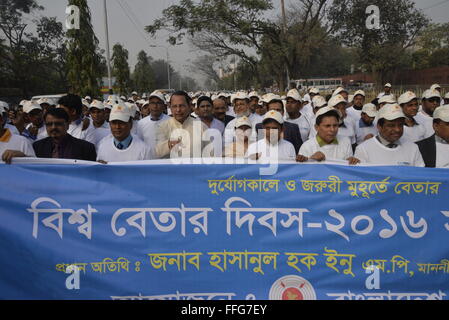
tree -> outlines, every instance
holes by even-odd
[[[128,62],[128,57],[129,55],[127,50],[120,44],[116,44],[113,46],[112,63],[112,74],[116,79],[116,85],[121,95],[126,95],[129,93],[130,83],[130,68]]]
[[[80,26],[79,30],[73,29],[67,31],[68,45],[67,61],[68,75],[68,80],[74,93],[84,96],[84,95],[97,96],[99,92],[99,82],[102,76],[101,71],[101,58],[98,46],[99,42],[94,32],[91,22],[91,14],[86,0],[69,0],[69,5],[76,5],[80,11]]]
[[[154,91],[155,87],[155,77],[154,72],[151,65],[152,58],[147,55],[145,51],[141,50],[138,54],[137,63],[134,70],[133,77],[132,75],[134,85],[134,89],[141,93],[146,92],[150,92]]]
[[[160,60],[155,60],[151,65],[152,69],[154,70],[155,80],[155,87],[158,89],[164,89],[169,87],[167,68],[167,62],[164,60],[158,59]],[[169,66],[170,73],[171,81],[175,72],[175,71],[170,64]]]
[[[449,35],[447,31],[449,27],[449,23],[441,24],[434,24],[436,23],[430,25],[421,32],[416,41],[416,49],[411,55],[412,63],[414,68],[419,69],[439,66],[444,65],[449,65]]]
[[[330,10],[329,19],[333,25],[335,34],[343,45],[351,46],[356,48],[358,57],[364,68],[371,71],[377,78],[382,83],[391,79],[399,68],[403,65],[407,50],[416,43],[417,35],[429,24],[429,19],[420,11],[416,8],[414,2],[410,0],[335,0]],[[369,29],[366,24],[368,16],[365,12],[369,5],[375,5],[379,8],[381,25],[379,29]]]

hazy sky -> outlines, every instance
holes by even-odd
[[[166,50],[163,48],[152,48],[148,45],[163,45],[168,46],[167,41],[167,35],[163,33],[158,33],[156,39],[151,39],[147,33],[143,30],[143,27],[150,24],[162,14],[162,10],[173,4],[178,2],[178,0],[107,0],[108,12],[110,45],[112,51],[112,46],[116,43],[120,43],[128,49],[130,55],[129,60],[132,70],[136,62],[137,53],[141,50],[144,50],[155,59],[166,59]],[[436,22],[440,23],[449,21],[449,0],[445,1],[441,0],[415,0],[417,7],[421,9],[425,9],[425,13]],[[170,62],[179,73],[180,70],[183,75],[189,74],[185,66],[190,64],[188,59],[194,60],[198,53],[193,51],[186,43],[184,46],[170,47]],[[93,27],[100,42],[101,48],[105,48],[105,37],[103,0],[87,0],[91,10]],[[44,11],[33,14],[37,17],[41,15],[48,16],[56,16],[59,21],[64,23],[66,15],[65,11],[68,1],[64,0],[36,0],[39,4],[45,7]],[[273,2],[276,8],[273,15],[280,11],[279,6],[280,0],[274,0]],[[286,0],[287,5],[296,0]]]

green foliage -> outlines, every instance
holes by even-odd
[[[154,91],[155,87],[155,79],[154,72],[151,66],[151,62],[152,58],[147,55],[145,51],[140,51],[138,54],[138,58],[137,63],[134,70],[133,77],[132,75],[134,85],[134,89],[138,91],[139,93],[150,92]]]
[[[82,96],[88,95],[96,97],[99,93],[99,84],[102,77],[101,70],[101,57],[98,46],[99,42],[93,30],[90,11],[86,0],[69,0],[69,5],[77,5],[80,11],[80,30],[73,29],[67,31],[68,45],[67,61],[68,79],[71,87],[71,91]]]
[[[120,95],[128,95],[130,92],[131,79],[130,78],[130,68],[128,62],[128,58],[129,52],[120,44],[116,44],[113,46],[112,63],[112,74],[116,79],[116,85],[118,88]]]

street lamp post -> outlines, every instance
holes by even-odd
[[[167,64],[167,68],[168,84],[169,89],[171,89],[171,85],[170,72],[169,58],[169,54],[168,47],[164,46],[156,45],[150,45],[150,47],[157,48],[155,47],[160,47],[166,49]]]
[[[107,9],[106,0],[103,1],[104,5],[104,20],[105,26],[106,44],[106,48],[107,64],[108,76],[108,80],[109,94],[113,94],[112,83],[111,67],[110,58],[110,50],[109,41],[108,22]]]

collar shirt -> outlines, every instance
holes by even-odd
[[[248,156],[257,154],[261,154],[259,160],[263,162],[274,161],[295,161],[296,157],[294,146],[289,142],[283,139],[280,139],[277,144],[273,145],[269,143],[266,139],[262,139],[250,145],[247,152]]]
[[[19,151],[23,152],[27,157],[35,157],[35,153],[33,148],[31,144],[28,139],[20,135],[12,134],[10,130],[6,129],[4,133],[0,138],[0,161],[3,154],[6,150],[10,150]]]
[[[285,120],[285,121],[298,125],[300,131],[301,137],[303,142],[307,141],[311,130],[312,124],[311,119],[310,121],[309,117],[304,114],[300,113],[300,117],[296,119],[291,119],[288,114],[286,115]]]
[[[79,139],[87,141],[95,145],[96,141],[96,137],[94,127],[92,123],[92,120],[89,119],[89,125],[87,129],[83,131],[83,122],[82,118],[72,122],[69,126],[67,133],[76,138]]]
[[[393,145],[381,137],[377,136],[366,141],[357,147],[354,157],[359,159],[362,163],[380,165],[391,165],[424,167],[425,165],[417,145],[407,141],[403,142],[399,141]]]
[[[435,134],[433,127],[433,118],[422,110],[414,118],[416,122],[423,126],[424,126],[425,134],[424,140],[430,137]]]
[[[203,133],[208,129],[206,125],[199,120],[189,117],[182,124],[175,119],[171,118],[161,123],[157,131],[156,138],[156,147],[155,154],[158,159],[166,158],[170,158],[172,153],[178,157],[185,158],[197,158],[201,157],[203,148],[207,143],[202,141]],[[169,147],[169,141],[174,141],[176,140],[180,141],[171,151]]]
[[[322,152],[326,156],[326,160],[332,161],[333,160],[346,160],[353,156],[351,141],[346,137],[338,137],[333,141],[329,144],[326,144],[319,136],[310,139],[303,144],[300,149],[299,154],[305,156],[309,158],[318,152]]]

